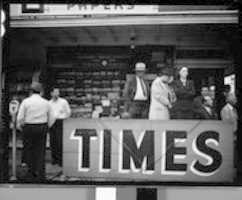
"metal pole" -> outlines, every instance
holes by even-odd
[[[12,137],[12,175],[10,179],[12,181],[17,180],[16,175],[16,116],[13,116],[12,119],[13,126]]]

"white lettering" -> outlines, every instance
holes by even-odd
[[[167,134],[165,130],[161,135],[162,139],[162,143],[161,148],[162,149],[161,154],[161,174],[168,175],[176,175],[183,176],[187,173],[183,171],[170,171],[166,170],[166,134]],[[180,142],[184,142],[184,139],[175,139],[175,143]],[[183,159],[184,157],[178,155],[174,155],[175,159],[177,158],[179,159]]]

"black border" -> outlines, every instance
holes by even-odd
[[[168,186],[175,187],[179,186],[184,187],[191,186],[195,187],[206,186],[215,186],[222,187],[227,186],[229,187],[234,186],[238,187],[242,186],[242,181],[238,182],[236,180],[233,182],[169,182],[145,181],[86,181],[62,181],[64,182],[56,181],[32,182],[12,181],[0,180],[0,188],[2,185],[7,186],[10,184],[25,185],[29,185],[29,186],[38,184],[39,185],[44,184],[44,186],[53,185],[86,185],[93,185],[100,186],[98,185],[115,186],[123,185],[142,186]],[[138,1],[132,0],[116,0],[114,4],[148,4],[171,5],[225,5],[229,6],[229,9],[239,9],[241,4],[239,0],[161,0]],[[109,4],[114,3],[114,1],[104,0],[99,1],[83,0],[61,0],[50,0],[46,0],[42,1],[38,0],[3,0],[3,5],[5,8],[9,8],[9,4],[14,3],[54,3],[84,3]],[[237,88],[238,102],[242,102],[241,96],[242,88],[242,73],[240,72],[242,64],[242,59],[241,55],[242,49],[242,40],[239,38],[239,41],[234,48],[236,49],[235,60],[236,86]],[[4,67],[8,66],[9,60],[8,62],[9,43],[8,32],[9,26],[8,26],[5,34],[3,43],[4,59],[3,70],[8,69]],[[239,142],[242,146],[242,134],[239,132],[242,132],[242,123],[238,124],[239,134]],[[240,24],[238,26],[238,37],[242,36],[241,18],[242,19],[240,14],[239,19]],[[242,117],[242,109],[240,104],[238,109],[239,113],[239,122],[241,121]],[[3,106],[8,98],[8,94],[3,94]],[[9,10],[5,9],[6,15],[9,18]],[[7,24],[9,21],[7,18]],[[4,110],[3,113],[4,116]]]
[[[80,3],[83,4],[149,4],[168,5],[225,5],[239,8],[240,3],[241,5],[240,0],[114,0],[65,0],[17,0],[2,0],[3,2],[8,4],[13,3],[50,3],[54,4],[59,3],[72,3],[76,4]]]

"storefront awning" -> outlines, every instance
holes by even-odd
[[[85,17],[77,15],[70,15],[58,16],[53,15],[21,16],[17,16],[11,17],[10,26],[14,28],[37,27],[69,27],[92,26],[112,26],[119,25],[117,26],[126,25],[152,25],[156,24],[160,25],[177,24],[238,24],[238,10],[188,10],[186,11],[175,11],[163,12],[155,15],[129,16],[125,15],[125,16],[116,15],[106,16],[93,16]]]

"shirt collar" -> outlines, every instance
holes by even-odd
[[[136,79],[137,79],[141,80],[142,78],[136,75]]]
[[[34,93],[30,96],[33,97],[40,97],[40,94]]]
[[[60,98],[59,96],[55,101],[52,97],[51,101],[54,102],[58,102]]]

